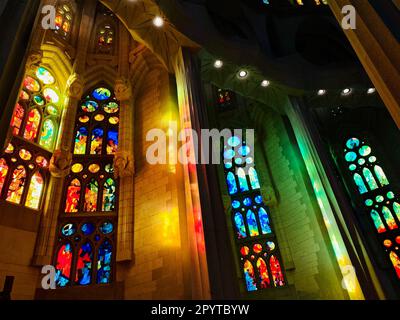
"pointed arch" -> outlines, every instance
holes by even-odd
[[[260,188],[260,185],[258,175],[256,169],[254,167],[250,167],[249,171],[249,175],[250,183],[252,189],[255,190]]]
[[[74,212],[78,212],[79,208],[80,197],[81,189],[81,182],[76,178],[71,181],[71,182],[67,189],[66,201],[65,208],[65,212],[70,213]]]
[[[57,131],[57,128],[55,123],[53,119],[49,118],[47,118],[43,123],[42,125],[41,134],[39,142],[40,145],[49,150],[53,150]]]
[[[87,212],[96,212],[97,210],[97,202],[98,198],[99,186],[97,180],[93,178],[86,186],[84,200],[85,198],[84,207],[84,211]]]
[[[116,195],[116,183],[114,179],[110,178],[108,178],[104,183],[103,189],[102,210],[102,211],[107,212],[114,211],[115,209]]]
[[[40,112],[37,108],[32,108],[29,112],[27,116],[27,120],[25,126],[23,137],[27,140],[32,142],[35,141],[38,135],[42,116]]]
[[[105,239],[98,249],[98,255],[97,274],[97,278],[96,282],[99,284],[103,284],[110,283],[112,279],[112,267],[113,251],[113,247],[111,243],[108,239]]]
[[[275,287],[281,287],[285,285],[285,282],[281,268],[279,260],[274,256],[276,255],[272,255],[270,258],[270,269],[272,274],[273,282]]]
[[[389,185],[389,182],[381,166],[376,165],[374,166],[374,170],[376,177],[377,177],[379,182],[381,186],[384,186]]]
[[[238,190],[237,187],[236,180],[234,174],[232,172],[228,172],[226,178],[228,189],[229,194],[231,195],[236,194]]]
[[[239,188],[241,192],[245,192],[250,190],[249,189],[245,172],[243,168],[239,168],[238,170],[237,168],[237,175],[239,183]]]
[[[16,204],[20,204],[24,189],[26,180],[26,177],[27,173],[25,168],[23,165],[19,165],[13,172],[11,182],[10,182],[6,200],[8,201]]]
[[[253,211],[249,209],[247,212],[246,219],[247,217],[247,223],[249,231],[251,237],[257,236],[259,235],[259,231],[257,222],[256,217]]]
[[[269,278],[267,265],[264,260],[264,259],[260,257],[257,261],[257,266],[260,279],[260,284],[261,288],[269,288],[270,286],[270,280]]]
[[[366,180],[370,190],[372,191],[376,189],[378,189],[378,185],[373,175],[369,169],[368,168],[364,168],[363,171],[363,175],[365,179]]]
[[[237,238],[240,239],[245,238],[247,237],[247,233],[245,223],[243,217],[243,215],[239,212],[238,212],[234,214],[234,222],[237,232]]]
[[[368,192],[368,190],[363,180],[363,179],[360,174],[356,173],[353,175],[353,179],[357,187],[360,194],[363,194]]]
[[[249,260],[245,260],[244,264],[243,265],[243,269],[246,283],[247,291],[256,291],[257,289],[256,281],[255,276],[254,268],[252,264]]]
[[[92,273],[93,259],[94,253],[92,244],[88,241],[80,246],[77,257],[76,268],[75,283],[79,285],[88,285],[92,283]]]
[[[29,208],[38,210],[39,209],[40,201],[41,199],[44,186],[44,180],[40,172],[36,171],[32,176],[31,178],[29,187],[25,204],[25,206]]]
[[[73,251],[72,246],[70,242],[65,242],[67,243],[62,244],[57,251],[56,258],[56,279],[55,279],[57,287],[64,287],[70,283],[71,269],[73,257]]]

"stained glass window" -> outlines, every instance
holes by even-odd
[[[110,24],[104,24],[99,28],[97,42],[98,44],[97,51],[103,53],[109,53],[112,51],[114,40],[114,30]]]
[[[53,150],[58,131],[58,127],[60,120],[61,110],[58,85],[55,78],[49,70],[42,66],[37,66],[25,76],[20,94],[17,102],[15,106],[14,111],[10,125],[14,136],[21,136],[28,141],[40,144],[44,148],[52,152]]]
[[[75,280],[77,284],[82,285],[87,285],[91,283],[92,268],[93,256],[93,250],[92,245],[88,242],[86,242],[80,247],[77,260],[76,269],[76,278]]]
[[[20,204],[24,189],[25,185],[26,175],[26,170],[24,166],[20,165],[13,172],[11,179],[12,179],[10,185],[9,183],[9,187],[6,200],[13,203],[18,204]]]
[[[57,7],[56,15],[55,20],[55,33],[59,34],[62,38],[67,39],[69,36],[71,31],[73,20],[73,14],[71,9],[69,5],[68,4],[64,4]]]
[[[113,266],[115,262],[114,242],[117,223],[117,209],[118,181],[114,176],[113,162],[118,142],[119,104],[111,90],[105,86],[99,86],[87,92],[82,100],[76,116],[75,139],[73,160],[70,173],[66,179],[64,190],[64,205],[61,212],[58,225],[58,242],[63,243],[71,241],[73,255],[77,257],[72,262],[71,268],[72,271],[68,278],[68,285],[82,285],[107,284],[113,282]]]
[[[97,283],[103,284],[110,283],[112,276],[111,271],[112,273],[112,253],[113,249],[111,244],[108,240],[104,240],[104,241],[101,245],[98,251],[97,277]]]
[[[235,107],[235,103],[236,99],[234,92],[227,90],[221,89],[217,89],[216,96],[217,94],[216,100],[217,106],[218,104],[218,109],[221,111],[232,109]]]
[[[7,177],[8,170],[8,166],[6,160],[3,158],[1,158],[0,161],[0,196],[2,192],[6,177]]]
[[[231,198],[232,208],[231,216],[234,228],[236,242],[241,257],[240,264],[243,273],[245,289],[249,292],[274,287],[284,286],[285,282],[278,256],[280,255],[272,228],[269,215],[269,209],[264,203],[263,198],[260,192],[260,183],[251,153],[251,146],[247,145],[245,140],[233,135],[227,140],[221,153],[224,160],[224,165],[226,181],[228,192]]]
[[[40,172],[35,172],[31,178],[30,185],[28,191],[26,202],[26,206],[33,209],[39,209],[39,206],[43,189],[44,185],[44,183],[43,178]]]
[[[355,137],[346,139],[343,156],[345,165],[348,169],[349,174],[352,176],[355,188],[358,192],[363,208],[369,213],[368,218],[373,227],[376,231],[377,239],[381,243],[383,252],[394,267],[394,272],[398,278],[399,266],[398,262],[399,246],[395,246],[396,240],[400,235],[399,224],[400,226],[400,207],[398,204],[400,200],[399,196],[391,189],[390,181],[386,175],[380,162],[371,145],[362,139]]]
[[[66,243],[61,246],[57,252],[56,261],[56,285],[60,287],[63,287],[67,285],[70,281],[71,267],[73,255],[72,250],[72,246],[70,243]]]

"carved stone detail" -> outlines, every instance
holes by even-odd
[[[67,176],[69,174],[72,162],[72,153],[68,151],[64,150],[56,150],[53,155],[50,161],[50,162],[49,168],[51,175],[57,178],[63,178]]]
[[[134,174],[134,162],[133,155],[125,151],[119,151],[115,154],[114,161],[114,174],[116,178],[121,177],[126,177],[133,176]]]
[[[84,83],[80,76],[78,74],[74,73],[69,77],[69,78],[67,82],[68,94],[70,98],[79,99],[82,97],[84,87]]]
[[[26,70],[30,70],[36,65],[40,63],[43,57],[43,52],[39,50],[33,50],[35,51],[31,51],[27,58],[27,59],[25,67]]]
[[[132,97],[132,89],[129,80],[125,79],[126,78],[123,78],[116,80],[115,87],[115,95],[118,101],[127,101],[131,99]]]

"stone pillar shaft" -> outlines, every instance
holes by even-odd
[[[381,18],[368,1],[364,0],[330,0],[329,5],[340,24],[343,18],[342,8],[347,5],[351,5],[355,7],[357,15],[356,25],[356,29],[345,30],[345,33],[369,76],[398,127],[400,128],[400,91],[397,86],[400,82],[400,45],[393,35],[384,23]]]

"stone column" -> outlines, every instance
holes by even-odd
[[[119,195],[117,247],[117,261],[129,261],[133,259],[133,221],[134,199],[134,167],[133,144],[134,137],[133,132],[133,101],[131,85],[128,80],[121,78],[116,81],[115,88],[115,94],[120,103],[119,141],[118,150],[115,156],[114,161],[115,176],[119,179]]]
[[[64,178],[69,174],[72,161],[72,146],[76,113],[78,103],[81,98],[83,90],[83,82],[76,73],[72,74],[67,83],[67,91],[68,97],[66,100],[61,124],[59,130],[59,138],[57,142],[56,149],[50,162],[49,168],[51,175],[45,199],[45,205],[42,216],[40,229],[38,236],[33,260],[33,264],[39,266],[52,263],[52,257],[55,240],[58,215],[62,206]]]
[[[356,29],[343,30],[345,33],[369,76],[398,127],[400,128],[400,91],[397,86],[400,82],[400,45],[381,18],[368,1],[364,0],[330,0],[329,4],[339,23],[343,20],[342,8],[347,5],[351,5],[355,7],[357,15],[356,25]]]

